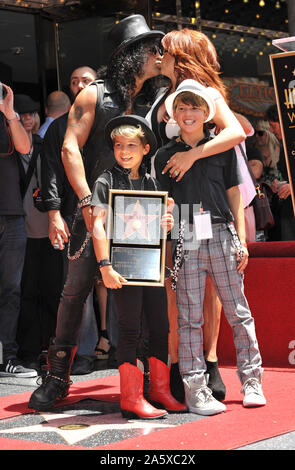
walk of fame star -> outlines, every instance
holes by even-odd
[[[99,414],[92,414],[78,415],[67,413],[50,413],[46,414],[40,413],[44,417],[45,422],[35,425],[5,429],[0,430],[0,434],[14,434],[37,433],[51,433],[55,432],[59,435],[70,445],[74,444],[101,432],[111,430],[121,430],[123,431],[141,429],[144,435],[154,431],[158,428],[165,428],[176,427],[173,425],[163,424],[158,421],[157,422],[133,420],[127,420],[121,417],[121,413]]]
[[[117,213],[117,216],[122,219],[125,223],[125,230],[123,235],[121,239],[123,241],[129,238],[134,234],[138,233],[143,239],[150,241],[151,237],[148,229],[148,225],[159,217],[157,214],[146,214],[145,210],[141,205],[138,199],[134,205],[131,213]]]

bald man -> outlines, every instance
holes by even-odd
[[[90,84],[96,77],[96,71],[91,68],[92,67],[86,66],[81,66],[73,71],[70,78],[70,89],[73,96],[74,97],[76,97],[80,91]]]
[[[43,138],[49,126],[53,120],[63,115],[68,112],[71,106],[70,99],[67,94],[61,91],[54,91],[48,95],[45,110],[46,115],[46,119],[38,131],[38,135]]]
[[[62,251],[64,244],[68,242],[69,230],[68,223],[75,211],[77,199],[67,179],[61,159],[61,150],[67,125],[68,115],[68,111],[51,125],[44,141],[43,148],[45,157],[42,162],[42,190],[45,203],[49,212],[49,237],[53,245],[57,240]],[[73,70],[70,77],[69,85],[73,101],[78,93],[97,78],[97,74],[90,66],[82,66]]]

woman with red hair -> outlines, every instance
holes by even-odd
[[[184,29],[171,31],[162,38],[163,55],[160,72],[170,80],[170,86],[161,92],[146,117],[151,124],[158,139],[158,145],[161,146],[175,134],[175,126],[170,121],[169,125],[164,102],[168,95],[174,92],[178,85],[185,79],[193,79],[199,82],[202,86],[209,87],[216,106],[216,111],[213,121],[219,132],[216,138],[187,152],[175,154],[169,161],[164,171],[169,171],[172,177],[177,177],[177,182],[192,165],[195,161],[230,149],[245,139],[251,125],[243,116],[233,114],[226,102],[227,98],[226,89],[220,77],[220,67],[214,45],[206,35],[199,31],[184,28]]]
[[[163,55],[160,72],[170,80],[170,86],[161,91],[146,117],[150,124],[157,138],[159,147],[165,145],[169,139],[178,134],[179,129],[176,123],[168,117],[165,107],[165,101],[169,94],[173,93],[181,82],[187,79],[192,79],[197,81],[209,91],[215,102],[216,111],[212,120],[215,126],[216,137],[185,152],[179,152],[172,156],[167,163],[164,172],[170,171],[171,177],[179,181],[196,160],[223,152],[239,144],[252,129],[251,124],[242,115],[234,115],[228,106],[226,89],[220,77],[220,67],[215,47],[208,37],[200,31],[185,28],[171,31],[162,38]],[[206,289],[204,301],[204,323],[203,327],[205,356],[209,378],[208,386],[212,389],[214,397],[219,400],[223,400],[225,396],[225,387],[219,374],[217,356],[217,344],[219,332],[221,312],[221,304],[211,279],[207,277]],[[168,307],[170,326],[171,388],[177,399],[182,400],[184,396],[183,388],[178,368],[177,349],[177,312],[176,302],[171,289],[168,289]]]

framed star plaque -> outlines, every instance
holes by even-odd
[[[163,215],[167,210],[167,202],[168,192],[152,191],[116,190],[113,189],[109,191],[109,206],[107,226],[107,236],[110,259],[114,269],[122,275],[127,280],[129,285],[156,286],[164,286],[165,276],[166,233],[161,226],[161,219]]]

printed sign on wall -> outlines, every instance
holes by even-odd
[[[294,216],[295,216],[295,200],[294,196],[295,178],[295,51],[270,55],[271,66],[278,110],[282,133],[282,137],[289,181],[291,189],[291,195],[292,199]]]
[[[222,82],[227,86],[228,92],[229,106],[235,111],[242,114],[259,118],[263,118],[268,107],[276,103],[275,93],[274,88],[269,86],[268,82],[262,81],[256,78],[238,77],[224,77]]]

